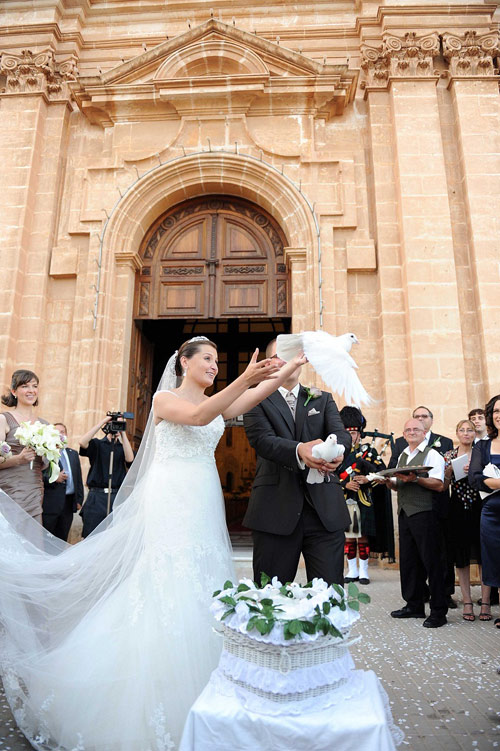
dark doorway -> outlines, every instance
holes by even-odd
[[[279,334],[290,332],[290,318],[257,319],[245,318],[229,318],[225,319],[203,319],[137,320],[136,325],[140,331],[139,336],[143,344],[143,350],[151,353],[150,362],[151,373],[147,379],[150,384],[149,405],[152,394],[156,389],[168,359],[184,341],[194,336],[206,336],[217,344],[219,359],[219,371],[213,390],[220,390],[242,373],[256,347],[263,352],[268,342]],[[250,532],[242,524],[255,472],[255,453],[248,444],[241,417],[228,422],[223,436],[216,451],[216,459],[225,501],[226,518],[233,545],[247,546],[251,544]],[[136,424],[134,434],[137,443],[141,439],[143,426]],[[134,412],[132,403],[129,407]]]

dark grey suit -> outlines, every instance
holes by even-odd
[[[318,576],[330,582],[342,582],[344,532],[350,523],[342,490],[335,474],[330,481],[312,485],[305,482],[309,469],[299,470],[295,452],[298,443],[319,439],[323,440],[331,433],[336,434],[339,443],[344,445],[348,454],[352,441],[344,427],[335,404],[330,394],[322,392],[320,397],[309,401],[306,408],[307,393],[302,386],[299,392],[294,420],[289,407],[279,392],[275,392],[243,417],[249,443],[257,452],[257,469],[244,524],[253,530],[254,546],[254,576],[258,581],[261,572],[278,577],[283,581],[292,581],[295,576],[300,554],[304,554],[308,579]]]
[[[48,471],[44,471],[43,525],[47,530],[60,539],[67,540],[73,519],[73,514],[77,509],[77,505],[83,505],[84,492],[81,468],[78,452],[70,448],[65,448],[70,464],[74,487],[74,492],[66,495],[66,482],[58,483],[48,483]],[[60,470],[64,469],[61,461],[59,461]]]

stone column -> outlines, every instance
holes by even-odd
[[[500,102],[498,92],[499,79],[492,58],[500,54],[499,36],[496,30],[481,34],[472,29],[459,36],[448,33],[443,35],[443,52],[449,63],[450,82],[449,87],[452,98],[462,180],[466,199],[467,231],[475,282],[474,294],[481,338],[476,344],[477,357],[482,359],[484,378],[483,392],[485,400],[498,391],[500,360],[500,297],[499,293],[500,271],[498,246],[500,234]]]
[[[15,366],[33,367],[41,361],[41,352],[44,345],[44,321],[51,250],[57,229],[58,207],[64,170],[64,144],[69,112],[68,106],[69,96],[67,81],[74,78],[74,60],[58,65],[51,50],[34,54],[25,50],[20,54],[2,53],[0,71],[6,78],[5,88],[0,95],[0,117],[9,125],[0,134],[0,157],[2,164],[2,205],[0,230],[3,244],[1,285],[2,310],[7,311],[0,336],[0,359],[6,370],[2,375],[4,381]]]
[[[394,189],[387,194],[396,200],[399,232],[394,224],[394,202],[388,206],[393,242],[400,247],[401,280],[404,300],[404,329],[398,328],[397,334],[405,336],[407,349],[400,357],[406,357],[410,387],[409,404],[427,403],[438,411],[437,423],[450,423],[444,417],[464,410],[467,405],[457,286],[446,175],[436,89],[437,76],[433,70],[433,58],[440,53],[438,33],[420,36],[412,32],[400,37],[384,33],[381,47],[364,47],[365,69],[368,76],[368,89],[388,90],[388,95],[379,111],[384,120],[386,145],[393,149],[394,167]],[[399,285],[398,270],[393,268],[394,284]],[[369,111],[376,118],[375,99]],[[395,312],[400,313],[397,300]]]
[[[400,428],[407,416],[410,393],[408,358],[408,344],[406,334],[405,297],[402,274],[402,260],[397,191],[395,180],[395,153],[392,135],[392,120],[390,96],[388,91],[374,87],[366,90],[371,158],[373,175],[374,211],[375,233],[377,245],[378,275],[378,305],[380,313],[381,349],[380,355],[383,368],[383,380],[385,392],[376,398],[385,397],[387,428]]]

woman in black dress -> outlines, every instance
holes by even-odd
[[[471,486],[483,494],[483,505],[481,514],[480,529],[482,568],[482,581],[486,588],[486,593],[482,598],[482,610],[485,609],[485,614],[490,614],[489,588],[500,586],[500,477],[488,476],[494,474],[494,467],[500,468],[500,394],[491,398],[485,409],[486,423],[490,440],[482,440],[476,443],[473,449],[469,471],[469,482]],[[495,625],[499,625],[500,619],[496,619]]]
[[[456,480],[452,460],[462,456],[466,456],[466,464],[463,470],[468,471],[475,435],[475,428],[473,422],[464,419],[459,422],[456,429],[458,446],[449,451],[444,455],[445,463],[445,488],[450,487],[451,492],[449,520],[452,546],[453,563],[456,568],[462,594],[463,608],[463,620],[471,622],[475,620],[470,585],[470,566],[471,562],[481,563],[480,548],[480,521],[481,505],[479,493],[470,486],[466,476]],[[483,621],[485,613],[479,616]],[[486,600],[489,602],[489,591]]]

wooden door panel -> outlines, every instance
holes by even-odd
[[[193,316],[197,318],[203,317],[205,305],[205,283],[186,282],[185,284],[166,281],[162,281],[160,285],[159,306],[158,317],[172,316],[181,317]]]
[[[256,258],[254,257],[266,258],[268,254],[265,240],[255,228],[242,218],[230,216],[226,217],[219,217],[219,257],[226,258]]]
[[[135,310],[136,318],[164,318],[168,316],[190,318],[212,318],[216,316],[258,316],[277,317],[289,315],[289,298],[286,267],[283,261],[283,249],[286,239],[275,221],[258,207],[242,199],[224,196],[206,196],[179,204],[157,220],[145,237],[140,253],[144,264],[137,280]]]
[[[205,258],[207,254],[207,242],[209,238],[210,221],[210,217],[201,217],[183,224],[175,229],[174,233],[162,247],[161,260],[172,260],[200,258]]]
[[[219,315],[231,317],[259,315],[267,315],[267,281],[264,279],[259,281],[255,280],[245,280],[240,281],[228,281],[224,280],[222,283],[222,308]]]
[[[142,333],[138,327],[134,327],[130,365],[128,402],[127,409],[135,414],[131,426],[127,420],[127,431],[133,447],[137,449],[145,429],[150,409],[152,394],[152,377],[154,350],[154,346]]]

